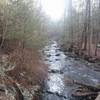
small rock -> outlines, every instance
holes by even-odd
[[[55,56],[60,56],[60,54],[56,54]]]
[[[63,98],[67,99],[67,97],[66,96],[62,94],[57,93],[55,94],[61,98]]]
[[[89,58],[88,61],[92,63],[95,63],[96,62],[96,58]]]
[[[52,73],[58,73],[63,74],[63,70],[50,70],[47,72]]]
[[[84,59],[88,61],[90,58],[90,56],[86,55],[84,55]]]
[[[47,72],[52,73],[58,73],[60,71],[56,70],[50,70]]]
[[[47,54],[47,57],[51,57],[51,54]]]
[[[88,66],[92,65],[90,64],[92,63],[87,63]]]
[[[80,60],[80,58],[75,58],[75,60]]]
[[[61,59],[56,59],[54,60],[59,61]]]

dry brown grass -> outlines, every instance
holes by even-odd
[[[9,54],[9,60],[12,62],[16,63],[16,67],[12,72],[11,70],[8,74],[16,80],[24,84],[24,85],[27,84],[43,84],[44,79],[45,80],[47,73],[47,67],[42,61],[39,53],[37,49],[29,48],[23,48],[23,43],[19,42],[21,41],[15,40],[15,43],[14,40],[7,40],[7,42],[5,42],[6,47],[5,51]],[[12,52],[9,52],[10,51]],[[21,75],[22,74],[24,75]]]
[[[35,84],[42,84],[45,78],[47,73],[47,69],[46,65],[42,63],[39,55],[38,51],[34,49],[24,48],[26,49],[19,48],[21,49],[17,49],[12,53],[10,55],[9,60],[16,63],[16,67],[13,71],[15,72],[11,73],[10,72],[10,76],[11,74],[15,74],[12,76],[16,76],[14,77],[20,80],[20,77],[19,77],[22,72],[27,80],[28,79],[29,81],[34,83]]]
[[[0,55],[3,54],[1,55],[6,55],[8,56],[8,60],[11,62],[15,63],[16,65],[16,67],[11,71],[7,72],[8,77],[12,77],[11,78],[13,81],[14,82],[7,80],[7,84],[10,83],[10,84],[15,83],[19,83],[19,84],[27,89],[29,90],[27,91],[31,91],[32,87],[34,86],[38,86],[41,88],[38,91],[40,94],[42,93],[40,93],[43,85],[44,85],[44,81],[47,76],[47,67],[43,62],[41,58],[40,54],[37,49],[30,48],[26,48],[24,47],[23,49],[23,43],[18,40],[6,40],[2,51]],[[39,95],[35,95],[33,98],[33,100],[40,100],[40,96]]]

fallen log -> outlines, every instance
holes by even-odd
[[[85,93],[81,92],[76,92],[72,93],[72,96],[77,97],[84,97],[96,95],[99,93],[93,92],[83,92]]]
[[[73,85],[74,84],[84,87],[91,91],[96,92],[100,92],[100,87],[98,86],[94,86],[87,84],[85,84],[76,80],[65,79],[65,84]]]
[[[74,81],[75,84],[85,87],[92,91],[96,92],[100,92],[100,87],[92,86],[87,84],[81,83],[77,81]]]

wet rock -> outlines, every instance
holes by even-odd
[[[80,50],[79,49],[75,49],[74,52],[75,54],[79,56],[80,54]]]
[[[55,56],[60,56],[60,54],[56,54]]]
[[[65,96],[65,95],[57,93],[54,93],[50,91],[46,91],[47,94],[51,95],[55,95],[60,99],[64,98],[65,99],[69,98]]]
[[[60,74],[64,74],[64,72],[62,71],[60,71]]]
[[[67,99],[69,97],[66,97],[66,96],[62,94],[56,93],[56,94],[58,97]]]
[[[56,94],[52,92],[47,90],[46,93],[51,94]]]
[[[51,54],[47,54],[47,57],[51,57]]]
[[[47,61],[50,59],[46,58],[43,60]]]
[[[73,58],[78,61],[81,59],[79,58]]]
[[[53,61],[49,59],[48,62],[53,62]]]
[[[68,52],[72,52],[73,50],[73,46],[71,46],[68,48]]]
[[[91,63],[95,63],[96,62],[96,58],[92,58],[92,57],[87,60]]]
[[[66,56],[73,58],[77,58],[77,56],[73,54],[70,53]]]
[[[100,72],[100,69],[94,69],[94,71]]]
[[[83,58],[88,61],[90,58],[90,56],[86,55],[85,54]]]
[[[98,66],[100,66],[100,62],[99,60]]]
[[[58,73],[58,71],[56,70],[50,70],[47,72],[52,73]]]
[[[56,50],[61,51],[61,48],[57,48]]]
[[[50,70],[47,72],[52,73],[56,73],[54,74],[58,73],[63,74],[63,70]]]
[[[61,59],[56,59],[54,60],[59,61]]]
[[[87,63],[88,66],[91,66],[91,63]]]
[[[68,52],[64,52],[65,55],[68,55],[70,53]]]
[[[43,59],[47,62],[51,62],[53,61],[48,58]]]

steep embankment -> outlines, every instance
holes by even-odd
[[[0,98],[2,98],[2,100],[25,100],[39,100],[43,84],[47,74],[47,69],[46,65],[42,63],[41,57],[37,49],[29,48],[23,48],[23,43],[17,40],[7,40],[4,45],[3,49],[1,51],[0,64],[3,64],[1,65],[0,66],[0,71],[2,72],[2,67],[4,66],[7,68],[3,69],[3,74],[0,74],[0,79],[3,81],[1,82],[0,83],[0,94],[1,92]]]

